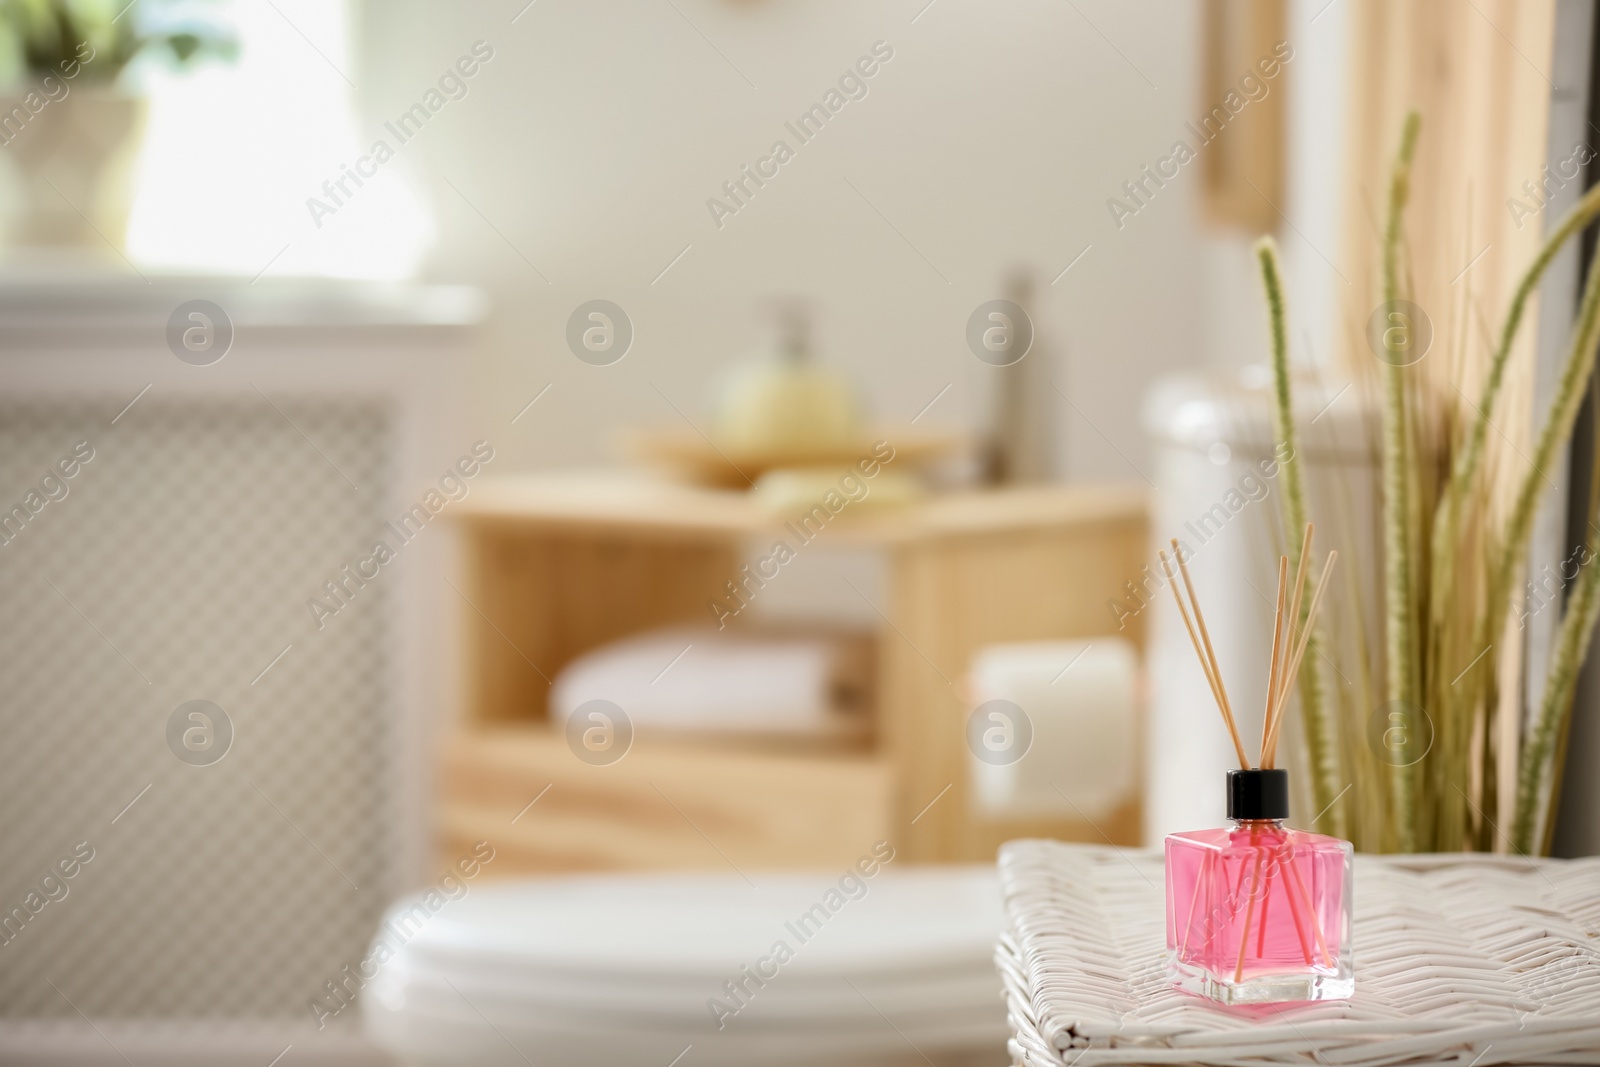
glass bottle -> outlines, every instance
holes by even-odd
[[[1165,841],[1168,975],[1179,988],[1229,1005],[1349,998],[1355,988],[1350,952],[1351,844],[1332,837],[1288,828],[1288,775],[1283,769],[1253,769],[1228,772],[1228,827],[1172,834]]]

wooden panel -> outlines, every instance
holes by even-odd
[[[452,738],[444,751],[439,834],[442,855],[454,858],[482,838],[494,843],[499,855],[489,872],[496,876],[575,870],[736,869],[740,871],[849,864],[876,840],[895,840],[890,836],[888,767],[865,754],[787,755],[763,749],[639,742],[616,764],[599,768],[578,761],[561,736],[541,727],[476,729]],[[530,808],[522,809],[548,785],[550,789]]]
[[[1275,46],[1286,40],[1284,0],[1207,0],[1204,7],[1200,126],[1215,138],[1200,148],[1202,214],[1211,223],[1242,227],[1253,233],[1274,230],[1279,222],[1278,210],[1285,204],[1285,103],[1290,71],[1285,65],[1273,79],[1264,79],[1256,65],[1263,59],[1273,60]],[[1255,79],[1249,84],[1266,87],[1266,94],[1252,100],[1240,83],[1247,75]],[[1226,106],[1231,101],[1240,109],[1236,115]]]
[[[1508,206],[1511,198],[1533,205],[1522,184],[1540,184],[1548,146],[1555,0],[1413,0],[1350,0],[1349,157],[1343,192],[1344,243],[1338,267],[1349,283],[1338,285],[1350,331],[1345,352],[1359,374],[1374,374],[1377,364],[1365,337],[1367,318],[1382,300],[1379,238],[1393,161],[1406,111],[1415,107],[1423,117],[1406,218],[1405,269],[1414,288],[1412,298],[1431,318],[1434,333],[1431,354],[1418,366],[1448,404],[1457,404],[1456,383],[1475,400],[1487,357],[1483,332],[1497,329],[1519,272],[1526,267],[1555,218],[1545,215],[1519,218]],[[1489,448],[1516,464],[1511,442],[1526,435],[1534,330],[1525,327],[1508,375]],[[1538,321],[1532,304],[1527,318]]]
[[[468,604],[462,606],[469,659],[467,705],[469,722],[544,719],[549,684],[559,670],[579,654],[629,634],[672,623],[711,621],[708,603],[738,570],[738,550],[728,541],[644,541],[619,535],[544,534],[535,529],[492,523],[472,524],[468,530]]]
[[[965,671],[977,648],[1003,641],[1083,638],[1117,631],[1106,601],[1120,594],[1123,581],[1139,574],[1148,540],[1143,514],[1115,521],[1100,521],[1001,535],[933,540],[902,548],[894,560],[891,620],[897,631],[882,639],[882,733],[896,773],[896,823],[907,827],[907,856],[918,861],[988,861],[1002,841],[1021,836],[1046,836],[1072,840],[1134,844],[1139,843],[1138,782],[1129,782],[1130,802],[1096,826],[1080,820],[975,821],[968,813]],[[1122,635],[1143,650],[1142,620],[1132,619]],[[925,812],[921,811],[948,786],[949,790]]]

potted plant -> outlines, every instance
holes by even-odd
[[[1600,612],[1600,448],[1588,493],[1587,542],[1579,547],[1549,663],[1499,655],[1501,647],[1521,642],[1517,619],[1535,513],[1594,376],[1596,349],[1600,342],[1600,251],[1592,259],[1553,400],[1522,463],[1495,468],[1484,459],[1517,333],[1545,271],[1565,244],[1600,217],[1600,185],[1589,191],[1555,227],[1519,280],[1489,350],[1487,373],[1474,401],[1456,400],[1418,375],[1421,354],[1413,329],[1423,316],[1408,300],[1403,221],[1421,120],[1414,112],[1406,119],[1390,180],[1381,245],[1383,293],[1370,343],[1377,357],[1382,428],[1375,450],[1381,459],[1383,569],[1379,603],[1356,605],[1362,626],[1383,637],[1376,663],[1345,666],[1365,684],[1335,689],[1323,676],[1328,660],[1314,653],[1298,684],[1306,755],[1321,827],[1369,851],[1499,851],[1534,855],[1548,852],[1577,678]],[[1296,443],[1282,286],[1275,247],[1264,237],[1256,252],[1269,314],[1275,387],[1275,432],[1281,448]],[[1283,521],[1297,531],[1309,516],[1299,453],[1284,466]],[[1510,796],[1500,796],[1496,768],[1510,742],[1518,772]],[[1539,671],[1546,677],[1535,706],[1523,709],[1524,674]],[[1376,750],[1362,739],[1376,719],[1396,724]],[[1346,782],[1358,784],[1348,811],[1336,803]],[[1392,732],[1403,751],[1385,748]]]
[[[0,0],[0,145],[13,161],[21,189],[9,239],[16,245],[120,250],[129,213],[131,167],[143,129],[146,102],[126,86],[125,73],[134,61],[146,57],[183,69],[208,56],[232,59],[237,53],[237,41],[229,29],[208,17],[203,5],[173,0]]]

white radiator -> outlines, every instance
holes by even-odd
[[[458,610],[445,574],[449,539],[436,522],[364,581],[348,577],[381,536],[475,442],[497,432],[463,426],[455,400],[480,299],[470,290],[318,283],[12,277],[0,282],[0,845],[0,1061],[119,1062],[145,1048],[193,1049],[197,1062],[266,1062],[292,1042],[296,1063],[337,1060],[356,1049],[339,1018],[319,1032],[306,1003],[362,954],[387,900],[427,876],[427,744],[445,702],[448,649],[432,621]],[[181,360],[167,344],[169,314],[198,297],[223,307],[235,333],[226,356],[205,366],[226,324],[181,317],[176,336],[198,325]],[[318,618],[307,606],[313,597],[340,610]]]

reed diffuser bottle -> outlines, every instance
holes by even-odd
[[[1351,845],[1345,841],[1284,826],[1290,812],[1288,771],[1274,767],[1281,720],[1337,555],[1330,552],[1302,623],[1300,610],[1313,529],[1307,525],[1292,595],[1287,591],[1288,559],[1281,558],[1272,658],[1258,766],[1249,765],[1184,559],[1172,542],[1188,604],[1163,553],[1161,562],[1242,766],[1226,774],[1228,827],[1172,834],[1165,842],[1168,974],[1178,988],[1230,1005],[1341,999],[1353,995],[1354,980],[1350,957]]]

